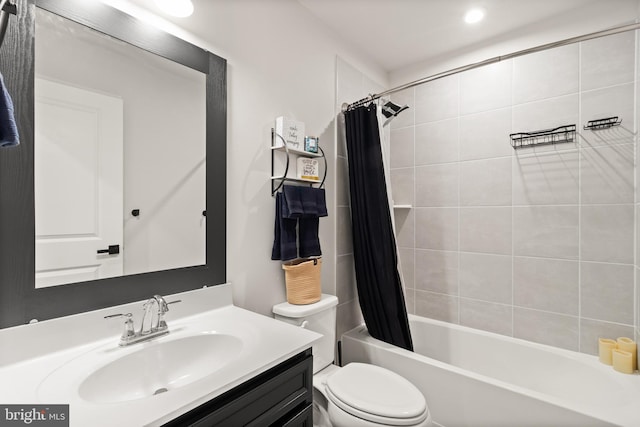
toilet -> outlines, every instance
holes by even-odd
[[[343,367],[339,367],[333,364],[335,344],[336,308],[338,301],[337,296],[323,294],[318,302],[306,305],[295,305],[281,302],[273,307],[274,317],[278,320],[314,331],[324,336],[313,347],[314,426],[355,427],[397,426],[418,427],[432,427],[432,420],[424,396],[414,385],[400,375],[379,366],[361,363],[351,363]]]

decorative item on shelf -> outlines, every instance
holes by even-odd
[[[304,180],[310,180],[319,181],[319,162],[317,159],[302,157],[297,157],[297,178]]]
[[[614,370],[623,373],[627,374],[631,374],[634,372],[632,360],[633,360],[632,355],[630,352],[618,349],[612,349],[612,363]]]
[[[612,351],[617,348],[617,344],[615,340],[606,338],[599,338],[599,358],[600,362],[608,365],[612,365]]]
[[[275,147],[283,146],[283,140],[286,142],[287,147],[303,151],[304,145],[305,123],[281,116],[276,118],[275,132],[283,138],[277,138],[275,142]]]
[[[561,126],[551,129],[529,132],[510,133],[511,144],[514,149],[532,146],[553,144],[567,142],[572,142],[575,140],[576,130],[576,124]]]
[[[318,188],[323,188],[327,173],[327,159],[321,146],[317,145],[318,153],[307,152],[303,150],[304,146],[299,149],[289,147],[289,143],[285,143],[285,138],[273,128],[271,130],[271,195],[275,196],[278,191],[282,188],[285,182],[294,182],[307,183],[311,185],[318,184]],[[320,162],[320,158],[324,160],[323,176],[322,180],[319,179],[318,172],[315,173],[316,178],[306,179],[299,178],[295,172],[289,176],[291,159],[296,159],[300,156],[315,158]],[[280,160],[284,160],[284,167],[282,173],[276,173],[276,152],[280,152],[284,155],[284,159],[280,158]],[[303,170],[299,167],[298,170]]]
[[[585,130],[599,130],[611,128],[611,127],[620,125],[622,121],[618,116],[612,116],[614,117],[609,117],[601,119],[589,120],[583,128]]]
[[[616,340],[604,338],[599,338],[599,360],[603,363],[613,366],[614,370],[628,374],[634,373],[638,367],[637,364],[637,346],[636,342],[629,338],[624,337],[620,337]]]
[[[285,278],[287,302],[297,305],[302,305],[314,303],[320,300],[321,296],[321,272],[322,258],[314,258],[312,259],[299,259],[285,263],[281,266],[285,272]]]
[[[620,337],[616,339],[617,344],[617,348],[620,350],[625,351],[630,353],[632,357],[632,369],[635,370],[637,369],[637,347],[636,342],[629,338],[625,337]]]
[[[304,141],[304,151],[311,153],[318,153],[318,149],[319,137],[309,136],[305,136]]]

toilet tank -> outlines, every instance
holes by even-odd
[[[336,319],[336,307],[338,303],[337,297],[332,295],[322,294],[320,300],[315,303],[303,305],[298,305],[290,304],[286,302],[275,305],[273,308],[274,317],[277,319],[293,325],[305,328],[323,335],[323,337],[312,346],[313,356],[313,374],[333,363],[335,351]]]

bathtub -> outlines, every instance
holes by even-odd
[[[363,325],[342,335],[342,365],[352,362],[364,362],[382,366],[398,373],[412,382],[423,392],[435,423],[444,427],[537,427],[640,426],[640,374],[624,375],[599,362],[597,357],[530,342],[448,323],[411,315],[409,319],[415,349],[413,353],[372,338]]]

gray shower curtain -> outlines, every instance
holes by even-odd
[[[372,104],[347,111],[345,117],[349,172],[354,259],[358,294],[361,310],[370,335],[383,341],[409,350],[413,349],[401,281],[397,266],[397,253],[387,192],[376,106]]]

